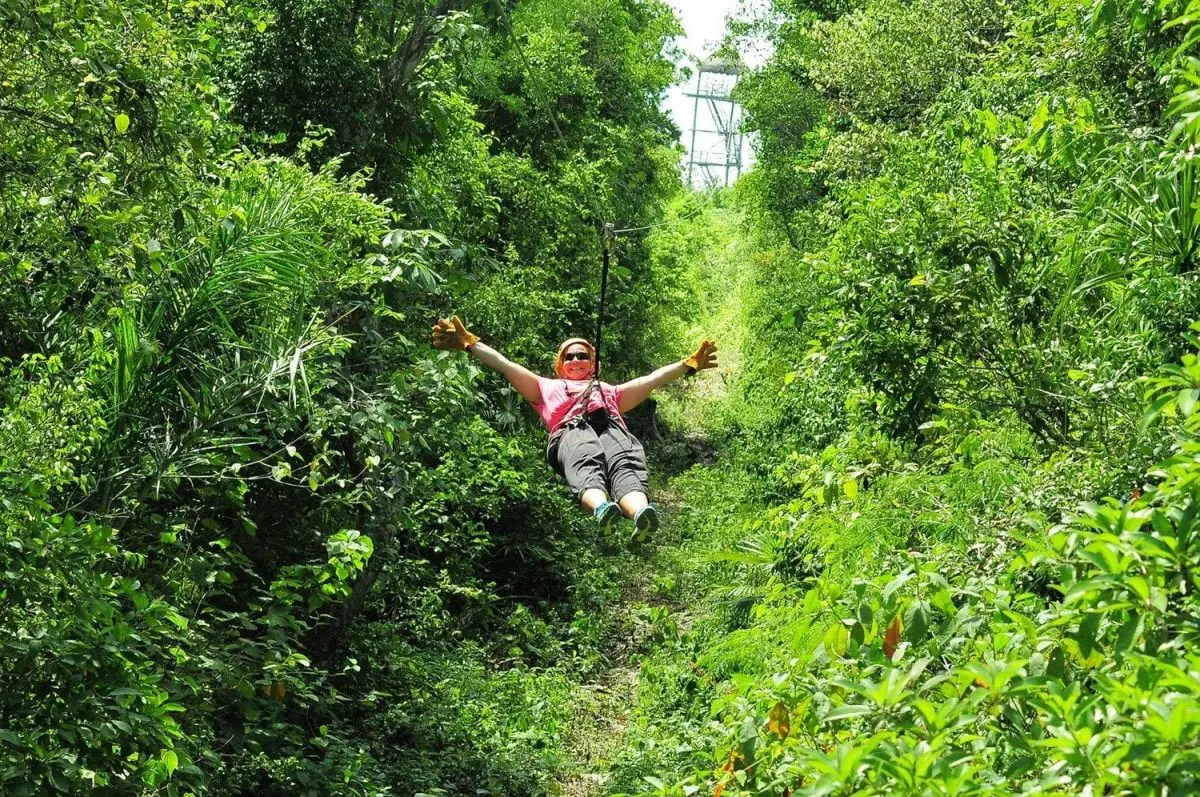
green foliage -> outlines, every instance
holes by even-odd
[[[4,365],[0,442],[0,715],[0,792],[223,794],[545,793],[565,760],[561,742],[572,681],[605,665],[606,609],[616,599],[628,558],[597,539],[544,466],[543,440],[514,401],[464,360],[426,347],[429,320],[452,304],[504,350],[540,369],[559,340],[591,324],[599,268],[598,214],[634,228],[655,220],[678,185],[670,128],[656,102],[675,72],[663,50],[677,23],[660,2],[528,3],[195,2],[172,7],[134,3],[20,2],[5,7],[0,38],[0,364]],[[664,357],[675,323],[669,274],[647,274],[643,235],[623,238],[610,300],[611,317],[634,319],[610,331],[613,371],[639,369]],[[599,203],[581,214],[581,195]]]
[[[934,1],[907,4],[898,2],[876,2],[831,21],[819,23],[811,28],[812,43],[808,45],[816,55],[806,63],[811,80],[823,93],[837,95],[854,115],[870,119],[904,120],[917,118],[949,83],[965,79],[978,61],[978,50],[1001,35],[1004,5],[987,0],[967,3]]]
[[[1187,324],[1196,317],[1196,9],[1178,2],[778,2],[738,31],[766,34],[774,54],[737,89],[758,142],[757,166],[734,190],[680,197],[675,131],[657,104],[673,78],[674,14],[659,0],[524,0],[520,3],[291,0],[157,4],[15,0],[0,21],[0,396],[0,792],[16,794],[547,794],[577,763],[579,686],[617,660],[642,664],[636,699],[605,787],[611,794],[1046,793],[1188,793],[1196,790],[1198,496],[1200,368]],[[543,436],[515,393],[459,356],[425,346],[430,319],[452,308],[514,358],[542,371],[561,338],[593,332],[604,221],[629,229],[614,242],[604,357],[610,380],[647,372],[702,334],[722,340],[723,371],[661,395],[663,412],[642,417],[676,502],[656,577],[633,584],[633,557],[596,533],[544,466]]]
[[[274,0],[262,4],[258,26],[240,38],[239,56],[231,71],[236,120],[293,151],[302,142],[311,123],[329,130],[334,153],[349,153],[351,170],[373,167],[379,186],[399,187],[415,153],[447,133],[455,124],[458,89],[472,49],[477,47],[484,31],[470,12],[489,18],[495,11],[469,0],[442,3],[434,9],[416,1],[392,4],[348,3],[331,0]]]
[[[765,17],[741,30],[770,36],[775,52],[739,89],[760,141],[757,167],[736,189],[748,267],[736,272],[732,303],[745,322],[736,344],[739,369],[713,417],[727,447],[710,470],[675,479],[693,507],[680,518],[697,554],[680,577],[698,593],[688,631],[644,664],[642,694],[609,790],[615,794],[685,795],[1186,793],[1197,789],[1191,712],[1196,698],[1194,546],[1198,373],[1187,326],[1197,315],[1193,269],[1194,15],[1178,4],[897,4],[884,1],[839,6],[775,2]]]
[[[102,305],[119,295],[124,264],[132,253],[145,248],[151,227],[170,216],[180,198],[174,189],[194,171],[204,172],[234,144],[232,128],[222,119],[229,106],[215,87],[227,32],[244,8],[226,18],[217,3],[196,3],[192,10],[163,13],[142,3],[19,3],[5,7],[5,39],[0,46],[5,101],[0,107],[0,120],[5,132],[0,148],[0,211],[6,240],[0,260],[6,287],[3,293],[3,355],[13,360],[33,351],[50,352],[68,343],[80,330],[70,325],[75,310],[97,297]]]
[[[1103,23],[1070,4],[1043,9],[903,6],[878,2],[824,21],[797,12],[774,28],[776,56],[740,88],[754,127],[761,130],[760,166],[743,187],[764,244],[791,278],[774,283],[810,285],[806,293],[790,296],[770,285],[760,292],[764,315],[791,320],[800,332],[791,362],[829,360],[856,384],[847,386],[851,412],[913,441],[943,406],[969,406],[986,416],[1014,412],[1047,447],[1121,434],[1136,411],[1127,378],[1178,352],[1179,320],[1195,313],[1190,285],[1177,277],[1189,267],[1190,171],[1186,155],[1145,141],[1146,107],[1131,115],[1124,91],[1134,85],[1165,109],[1152,74],[1178,73],[1168,40],[1157,40],[1135,9],[1106,10]],[[1093,79],[1103,69],[1123,71],[1125,82]],[[1093,368],[1105,378],[1086,383],[1070,376]],[[785,93],[800,100],[785,108],[777,99]],[[1120,30],[1135,37],[1118,45]]]
[[[659,208],[678,188],[677,155],[670,147],[674,131],[656,103],[675,75],[663,51],[678,28],[671,10],[660,2],[529,2],[510,8],[476,2],[384,5],[311,2],[272,3],[273,20],[243,48],[237,68],[237,114],[246,125],[295,152],[311,122],[329,131],[324,147],[345,155],[348,169],[370,169],[372,190],[393,199],[397,209],[416,225],[435,227],[453,239],[447,290],[456,307],[480,334],[504,343],[506,353],[542,367],[562,339],[579,334],[591,336],[599,284],[601,218],[621,228],[639,228],[659,219]],[[674,352],[655,344],[674,321],[645,261],[644,232],[622,236],[609,294],[609,317],[628,319],[608,329],[610,375],[642,373]],[[305,59],[291,57],[298,40]]]
[[[1131,499],[1089,503],[1060,525],[1039,519],[1040,503],[1054,493],[1060,464],[1042,463],[1030,441],[998,435],[945,431],[957,444],[928,450],[946,463],[893,464],[886,440],[851,442],[826,452],[820,461],[800,458],[778,477],[805,490],[793,502],[752,511],[746,493],[695,494],[701,507],[717,509],[726,495],[740,503],[738,516],[688,519],[697,542],[737,547],[711,556],[708,592],[722,601],[749,601],[749,614],[723,614],[741,630],[700,622],[676,646],[648,661],[638,729],[629,741],[616,791],[687,795],[716,785],[723,794],[938,791],[979,794],[1060,793],[1083,784],[1119,791],[1189,791],[1196,786],[1188,707],[1196,698],[1194,657],[1188,651],[1194,628],[1196,397],[1200,392],[1194,354],[1145,381],[1149,424],[1166,415],[1177,428],[1170,457],[1151,471],[1153,486]],[[1072,495],[1051,498],[1062,506],[1097,488],[1076,465]]]
[[[1185,419],[1173,456],[1157,469],[1158,484],[1134,501],[1091,504],[1069,522],[1030,538],[1008,571],[995,566],[1004,560],[1004,549],[904,553],[883,558],[907,560],[908,567],[876,577],[803,579],[777,596],[752,639],[783,633],[795,636],[789,649],[758,662],[759,679],[733,679],[733,690],[712,703],[725,728],[729,766],[716,774],[732,794],[819,793],[844,787],[872,792],[896,789],[967,789],[969,793],[1049,793],[1085,782],[1098,789],[1187,791],[1195,787],[1187,706],[1195,700],[1194,659],[1186,652],[1194,630],[1195,507],[1192,414],[1196,381],[1184,365],[1149,382],[1152,396],[1165,395],[1158,407]],[[792,601],[801,601],[805,611],[782,628],[773,625]]]
[[[53,514],[49,500],[78,483],[77,467],[104,441],[104,408],[91,389],[88,375],[65,372],[60,358],[34,355],[9,377],[0,434],[5,453],[0,470],[4,496],[3,531],[0,627],[5,629],[0,680],[4,684],[3,713],[9,719],[0,735],[4,752],[0,762],[0,782],[7,793],[30,795],[101,788],[129,779],[149,785],[161,784],[182,764],[181,775],[197,772],[187,745],[177,748],[183,735],[178,718],[183,711],[155,664],[163,650],[177,648],[179,633],[190,624],[174,605],[157,598],[132,575],[146,558],[122,543],[115,529],[92,521],[79,521],[71,514]]]

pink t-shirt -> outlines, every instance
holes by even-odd
[[[538,376],[540,400],[532,405],[552,435],[566,422],[592,411],[605,409],[624,426],[624,421],[619,410],[622,392],[620,388],[601,381],[591,392],[587,399],[576,401],[577,397],[588,388],[589,380],[548,379]]]

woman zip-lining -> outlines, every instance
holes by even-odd
[[[466,350],[487,366],[501,373],[535,409],[550,433],[546,459],[603,528],[608,528],[622,514],[634,522],[634,542],[643,540],[658,528],[658,510],[649,501],[644,448],[628,429],[623,415],[646,400],[653,390],[699,370],[717,367],[717,344],[707,339],[690,357],[616,386],[599,380],[595,374],[595,348],[583,338],[570,338],[559,347],[555,363],[556,380],[538,376],[480,341],[456,316],[438,321],[433,328],[434,348]]]

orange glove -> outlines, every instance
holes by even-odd
[[[435,348],[449,350],[454,349],[467,350],[481,339],[469,331],[462,322],[458,316],[452,316],[449,320],[440,318],[434,326],[432,332],[432,344]]]
[[[689,357],[681,361],[686,366],[693,372],[710,368],[714,368],[718,366],[717,355],[718,348],[716,342],[705,339],[697,350]]]

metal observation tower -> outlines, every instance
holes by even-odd
[[[707,187],[728,186],[742,174],[744,135],[741,130],[742,107],[731,97],[739,75],[747,68],[741,62],[713,56],[699,64],[695,90],[685,94],[693,99],[693,119],[687,171],[688,185]]]

